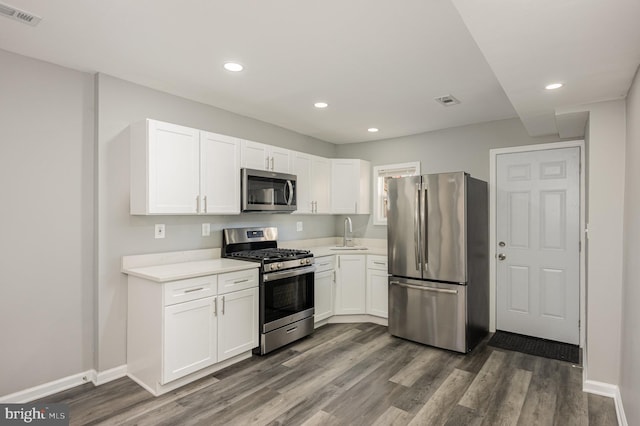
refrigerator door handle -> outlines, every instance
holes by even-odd
[[[417,229],[417,231],[414,235],[414,239],[415,261],[416,270],[422,271],[422,260],[420,255],[421,237],[421,222],[420,201],[420,197],[421,183],[416,183],[415,200],[414,223],[414,229]]]
[[[420,207],[422,211],[421,216],[420,236],[421,240],[422,254],[421,262],[423,266],[423,270],[426,271],[428,270],[428,219],[429,221],[428,212],[428,189],[425,187],[423,187],[423,194]]]
[[[398,281],[391,281],[390,284],[395,285],[397,285],[401,287],[409,288],[418,290],[429,291],[439,293],[453,294],[457,294],[458,292],[457,290],[443,289],[430,287],[413,285],[402,283]]]

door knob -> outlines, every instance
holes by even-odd
[[[506,259],[506,255],[502,253],[499,253],[497,257],[498,257],[498,260],[502,261]]]

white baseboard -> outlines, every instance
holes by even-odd
[[[103,372],[97,372],[93,369],[80,373],[69,376],[4,396],[0,396],[0,403],[25,403],[46,397],[53,394],[64,391],[69,389],[89,382],[93,382],[97,386],[125,376],[127,372],[127,366],[123,365]]]
[[[628,425],[624,411],[620,390],[618,386],[606,383],[590,380],[584,380],[583,385],[583,391],[589,393],[607,397],[613,398],[616,410],[619,425],[622,426],[629,426]]]
[[[95,370],[90,370],[85,372],[76,374],[20,391],[0,397],[0,403],[25,403],[45,397],[92,381],[92,376]]]
[[[95,376],[92,380],[96,386],[98,386],[109,382],[127,376],[127,365],[122,365],[105,371],[99,372],[95,372],[94,369]]]

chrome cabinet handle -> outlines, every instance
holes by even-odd
[[[274,157],[271,157],[271,169],[273,172],[274,168]]]
[[[269,158],[271,157],[267,156],[265,159],[266,163],[265,168],[265,170],[269,170]]]
[[[204,213],[207,213],[208,211],[207,196],[204,196]]]
[[[238,280],[234,281],[234,284],[237,284],[247,282],[250,280],[248,279],[240,279],[242,280]]]
[[[222,296],[222,315],[226,314],[225,313],[225,296]]]
[[[506,255],[503,253],[499,253],[497,256],[498,260],[502,261],[506,259]]]
[[[183,294],[184,293],[188,293],[204,290],[203,286],[198,288],[188,289],[184,290]]]
[[[217,298],[215,298],[213,299],[214,307],[214,316],[217,316]]]
[[[200,211],[200,196],[196,196],[196,213],[199,213]]]

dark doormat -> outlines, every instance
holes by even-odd
[[[575,364],[579,364],[579,347],[575,345],[512,333],[497,330],[488,343],[488,345],[498,348],[515,351],[542,357],[570,362]]]

